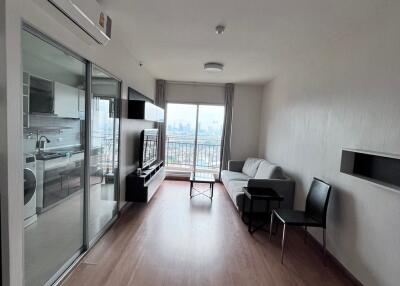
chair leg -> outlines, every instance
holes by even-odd
[[[274,211],[272,211],[271,214],[270,226],[269,233],[269,240],[271,240],[272,232],[273,225],[274,219]]]
[[[286,225],[284,222],[283,227],[282,242],[281,258],[281,264],[283,264],[284,250],[285,245],[286,231]]]
[[[324,264],[326,267],[326,230],[327,229],[323,228],[323,254]]]

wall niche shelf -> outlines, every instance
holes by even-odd
[[[132,88],[128,87],[128,119],[135,119],[151,121],[156,122],[164,122],[164,109],[161,108],[155,105],[151,99],[140,93]]]
[[[353,149],[342,149],[341,168],[341,172],[373,183],[386,188],[400,192],[400,155],[389,154]]]

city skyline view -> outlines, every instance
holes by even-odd
[[[223,129],[224,115],[224,106],[208,105],[180,104],[170,103],[167,106],[166,143],[166,160],[167,166],[179,169],[183,168],[193,170],[196,164],[196,167],[214,171],[218,170],[220,165],[221,143]],[[196,128],[197,130],[197,143],[196,140]],[[194,160],[197,160],[195,165]]]
[[[195,137],[196,127],[196,118],[197,106],[190,104],[174,104],[170,103],[167,107],[167,120],[166,133],[171,137],[183,136],[188,137]],[[198,137],[214,137],[219,139],[222,137],[224,113],[224,106],[206,105],[199,105]]]

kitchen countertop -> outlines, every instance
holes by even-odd
[[[71,147],[67,148],[64,148],[56,149],[49,151],[43,151],[39,153],[36,153],[36,160],[44,161],[65,157],[69,156],[67,155],[72,155],[84,152],[84,150],[80,147]]]
[[[80,153],[84,152],[84,149],[80,146],[76,146],[78,147],[71,147],[61,148],[53,150],[51,151],[62,153],[69,153],[73,154]]]
[[[80,154],[78,153],[82,153],[85,151],[79,146],[75,147],[69,147],[56,149],[52,149],[47,151],[43,151],[35,154],[37,160],[41,161],[45,161],[59,158],[66,157],[69,155]],[[92,155],[97,155],[101,149],[102,148],[98,147],[92,149]]]

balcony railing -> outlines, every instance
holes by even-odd
[[[194,168],[195,138],[187,136],[167,136],[166,141],[166,167],[170,170],[192,171]],[[207,172],[218,172],[220,167],[221,147],[221,139],[211,136],[202,136],[198,138],[196,157],[196,170],[199,170]]]

